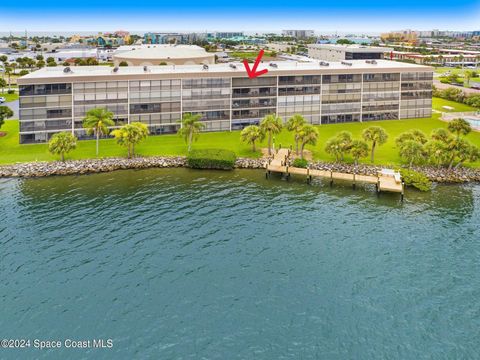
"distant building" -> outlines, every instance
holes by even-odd
[[[244,33],[242,32],[217,32],[208,34],[210,38],[211,37],[217,39],[228,39],[240,37],[244,37]]]
[[[468,53],[439,54],[423,55],[419,53],[399,51],[392,51],[385,54],[389,59],[390,57],[394,60],[406,61],[418,64],[422,64],[429,65],[436,64],[444,66],[449,66],[453,67],[458,66],[474,66],[476,67],[480,65],[480,52],[468,51]]]
[[[82,38],[77,35],[72,36],[70,42],[80,42],[80,40],[90,45],[94,45],[100,47],[116,47],[129,44],[131,39],[129,33],[125,31],[117,31],[113,33],[103,33],[105,34],[100,33],[93,37]]]
[[[314,31],[312,30],[283,30],[282,33],[284,36],[288,36],[293,37],[299,39],[304,39],[309,38],[314,36]]]
[[[376,60],[384,58],[384,53],[393,50],[388,48],[380,47],[375,47],[359,45],[324,44],[308,44],[308,53],[309,57],[316,59],[327,61],[359,60]]]
[[[142,45],[132,45],[119,47],[113,54],[113,63],[118,66],[121,62],[125,62],[130,66],[174,65],[203,64],[215,64],[215,54],[206,52],[204,48],[194,45],[184,45],[164,44],[152,45],[144,44]]]
[[[413,44],[417,44],[418,40],[417,32],[416,32],[412,30],[403,30],[399,31],[394,31],[387,33],[385,33],[381,34],[381,40],[385,42],[403,42]]]
[[[195,42],[202,41],[207,39],[207,33],[154,33],[150,32],[144,34],[144,44],[194,44]]]
[[[291,48],[293,46],[288,43],[284,42],[276,42],[274,43],[267,43],[265,46],[267,49],[276,51],[277,52],[285,52]]]

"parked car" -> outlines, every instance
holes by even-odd
[[[4,103],[6,101],[5,97],[0,97],[0,103]]]

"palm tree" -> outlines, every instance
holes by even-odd
[[[350,151],[354,159],[355,165],[356,167],[358,164],[358,160],[361,158],[367,157],[368,155],[369,149],[368,145],[365,141],[359,140],[353,140],[351,143],[350,147]]]
[[[282,119],[274,114],[271,114],[264,117],[260,124],[260,128],[262,132],[263,133],[267,135],[268,135],[268,155],[271,155],[272,139],[273,135],[280,133],[282,129]]]
[[[388,136],[388,135],[385,130],[381,127],[377,126],[372,126],[368,128],[367,128],[362,132],[362,136],[365,141],[370,142],[372,143],[371,152],[371,161],[373,164],[374,160],[374,156],[375,150],[377,145],[380,146],[387,142]]]
[[[457,158],[460,158],[459,163],[463,162],[462,159],[467,159],[470,152],[471,146],[469,142],[462,138],[455,138],[454,141],[450,141],[447,145],[448,150],[450,157],[448,164],[448,170],[452,169],[454,163]]]
[[[400,148],[405,141],[412,140],[419,142],[423,145],[424,144],[428,141],[428,140],[425,134],[420,130],[416,129],[413,129],[406,132],[401,133],[395,140],[397,147]]]
[[[201,122],[202,115],[200,114],[193,115],[189,113],[183,115],[181,122],[181,127],[178,131],[178,134],[183,137],[188,146],[188,153],[191,149],[191,145],[193,141],[197,138],[199,133],[205,126],[205,124]]]
[[[339,141],[341,153],[342,154],[340,154],[342,162],[344,160],[344,156],[350,149],[350,148],[352,141],[352,135],[350,132],[346,131],[340,131],[336,136],[336,137]]]
[[[61,157],[61,161],[64,162],[65,160],[65,154],[69,153],[72,150],[76,148],[77,142],[76,144],[77,138],[69,132],[61,132],[53,135],[49,141],[48,145],[48,149],[50,153],[55,154],[59,154]]]
[[[13,111],[7,106],[0,106],[0,129],[3,125],[4,123],[4,120],[9,118],[13,116]]]
[[[325,151],[326,153],[334,156],[336,161],[337,163],[340,159],[342,155],[342,145],[341,141],[337,137],[333,137],[327,141],[325,147]]]
[[[108,127],[114,126],[115,124],[113,120],[113,113],[104,108],[95,108],[88,111],[83,121],[83,126],[87,131],[87,135],[95,135],[96,139],[96,155],[98,158],[99,152],[99,139],[101,135],[108,135],[109,131]]]
[[[433,139],[426,143],[424,147],[427,154],[430,160],[430,162],[434,163],[438,168],[443,165],[447,162],[448,156],[448,150],[444,141]]]
[[[11,66],[7,63],[6,62],[4,68],[4,72],[8,77],[8,89],[10,92],[11,88],[11,76],[14,71],[13,67]]]
[[[470,83],[470,79],[473,77],[474,73],[470,70],[466,70],[464,73],[464,77],[467,84],[468,86]]]
[[[311,145],[313,146],[317,143],[319,135],[318,131],[313,125],[309,124],[304,124],[300,130],[298,137],[301,144],[301,149],[300,153],[303,160],[304,147],[307,145]]]
[[[298,155],[299,149],[299,131],[300,133],[302,127],[306,124],[306,120],[303,116],[299,114],[294,114],[287,122],[286,127],[288,131],[290,131],[294,132],[294,139],[295,143],[296,155]]]
[[[437,58],[439,62],[439,64],[443,65],[444,61],[443,63],[444,57],[443,55],[439,55]]]
[[[440,128],[432,130],[431,135],[432,140],[444,142],[445,144],[449,138],[451,136],[447,130],[443,128]]]
[[[255,152],[256,148],[255,144],[257,140],[263,140],[264,136],[265,136],[258,126],[254,125],[251,125],[244,128],[241,133],[241,140],[244,142],[252,144],[252,151]]]
[[[0,86],[2,89],[2,95],[4,92],[4,90],[7,85],[7,83],[3,78],[1,79],[0,80]]]
[[[119,129],[112,131],[112,135],[116,138],[117,142],[119,145],[127,147],[128,153],[128,158],[134,157],[135,151],[135,145],[146,139],[149,133],[148,127],[144,124],[139,122],[133,122],[130,124],[125,125]]]
[[[462,118],[458,118],[450,121],[447,126],[448,130],[452,133],[456,134],[458,140],[459,139],[461,134],[466,135],[471,132],[472,129],[470,123],[465,120]]]
[[[402,145],[399,152],[401,158],[405,159],[409,164],[410,169],[414,162],[419,162],[425,159],[425,152],[422,143],[414,140],[406,140]]]
[[[458,162],[455,166],[455,168],[457,168],[461,166],[465,161],[475,162],[476,161],[480,158],[480,151],[478,147],[474,145],[467,142],[467,146],[462,149],[463,151],[459,152],[457,156],[458,156]]]

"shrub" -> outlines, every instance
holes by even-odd
[[[15,90],[14,89],[10,89],[6,92],[9,94],[14,94],[15,92]]]
[[[431,191],[432,184],[425,174],[415,171],[407,169],[400,169],[400,173],[404,182],[408,186],[412,186],[417,189],[421,191]]]
[[[192,150],[188,153],[187,158],[187,166],[192,168],[203,169],[212,169],[229,170],[233,169],[236,161],[236,156],[234,152],[228,150],[218,149],[202,149],[200,150]]]
[[[308,164],[308,161],[305,159],[299,158],[295,158],[292,164],[293,167],[303,168],[307,168]]]

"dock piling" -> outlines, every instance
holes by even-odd
[[[349,181],[352,185],[354,190],[357,186],[357,182],[375,185],[377,196],[383,191],[400,193],[403,201],[404,193],[404,184],[396,181],[396,178],[379,172],[375,175],[357,174],[357,168],[352,172],[347,172],[335,171],[332,169],[311,169],[310,166],[303,168],[292,166],[290,159],[290,150],[281,148],[277,150],[273,157],[269,159],[266,165],[266,178],[270,178],[272,171],[284,175],[287,181],[291,178],[291,174],[305,176],[306,182],[311,185],[313,177],[318,177],[328,179],[332,188],[334,180]]]

